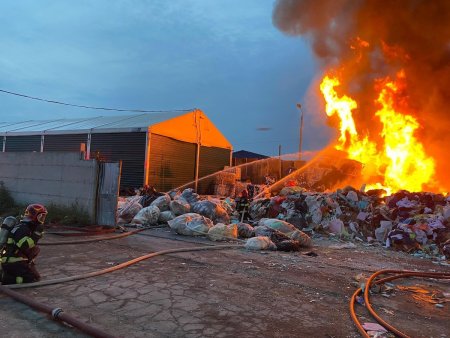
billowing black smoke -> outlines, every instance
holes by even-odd
[[[309,39],[315,52],[326,72],[336,72],[343,83],[343,89],[359,102],[359,108],[355,113],[354,117],[360,127],[375,130],[381,127],[374,122],[373,114],[376,110],[374,102],[377,94],[375,88],[376,79],[388,77],[395,78],[395,74],[403,70],[406,76],[406,91],[405,96],[409,109],[408,113],[416,117],[422,127],[418,135],[425,147],[427,154],[435,158],[437,166],[437,176],[442,185],[450,189],[450,158],[449,154],[450,138],[450,0],[281,0],[277,0],[274,7],[273,22],[280,30],[290,35],[301,35]]]

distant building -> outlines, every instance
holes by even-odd
[[[121,188],[136,188],[146,184],[153,185],[157,190],[166,191],[220,170],[231,164],[232,145],[201,110],[194,110],[190,112],[149,113],[120,116],[113,116],[86,118],[61,119],[41,121],[29,121],[12,123],[0,122],[1,152],[12,152],[79,151],[83,148],[86,152],[86,158],[95,158],[108,161],[122,161]]]
[[[233,166],[238,166],[239,178],[243,181],[249,180],[253,183],[261,184],[264,183],[264,176],[268,174],[273,174],[277,171],[276,166],[272,162],[269,156],[264,155],[244,150],[240,150],[233,153]],[[270,159],[266,161],[260,161],[266,159]]]
[[[257,160],[269,158],[269,156],[267,156],[244,150],[239,150],[241,151],[237,151],[233,152],[233,166],[240,165],[240,164],[249,163]]]

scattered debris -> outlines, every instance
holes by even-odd
[[[338,244],[337,244],[329,246],[329,248],[334,249],[353,249],[357,247],[354,243],[350,242],[346,242],[348,243]]]
[[[377,323],[363,323],[362,325],[364,329],[365,330],[366,330],[368,336],[371,337],[377,338],[388,337],[387,334],[388,332],[384,327]]]
[[[426,302],[432,304],[443,304],[450,300],[450,298],[444,293],[440,291],[436,290],[429,290],[423,286],[418,285],[414,286],[403,286],[397,285],[397,289],[404,291],[411,292],[414,299],[419,301]]]
[[[405,191],[400,191],[390,196],[383,197],[376,189],[365,192],[349,187],[331,192],[310,192],[298,187],[287,187],[282,189],[282,193],[269,199],[263,198],[254,200],[250,206],[250,215],[255,222],[268,217],[284,221],[290,221],[296,228],[309,234],[322,233],[332,233],[344,240],[355,241],[362,241],[368,243],[378,242],[386,247],[413,253],[419,257],[432,258],[443,260],[450,258],[450,199],[441,194],[435,194],[426,192],[412,193]]]

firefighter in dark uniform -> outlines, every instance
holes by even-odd
[[[236,209],[239,213],[241,222],[248,219],[248,214],[250,202],[249,203],[248,192],[245,188],[236,200]]]
[[[47,210],[43,205],[37,204],[31,204],[26,208],[24,216],[20,223],[13,227],[9,234],[6,245],[0,254],[1,258],[2,274],[1,278],[2,284],[16,284],[36,282],[40,280],[40,276],[34,265],[34,260],[38,255],[40,250],[37,244],[43,233],[43,225],[47,214]]]

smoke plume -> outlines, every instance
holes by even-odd
[[[450,25],[450,0],[277,0],[274,7],[273,22],[280,30],[290,35],[302,35],[308,39],[325,72],[335,72],[342,81],[341,89],[355,99],[359,105],[354,117],[360,129],[365,129],[373,135],[378,133],[381,127],[374,115],[376,108],[375,104],[377,79],[389,77],[394,78],[399,71],[403,70],[406,77],[405,91],[402,96],[407,105],[409,114],[417,118],[421,126],[418,135],[428,155],[435,159],[437,178],[443,187],[450,190]]]

